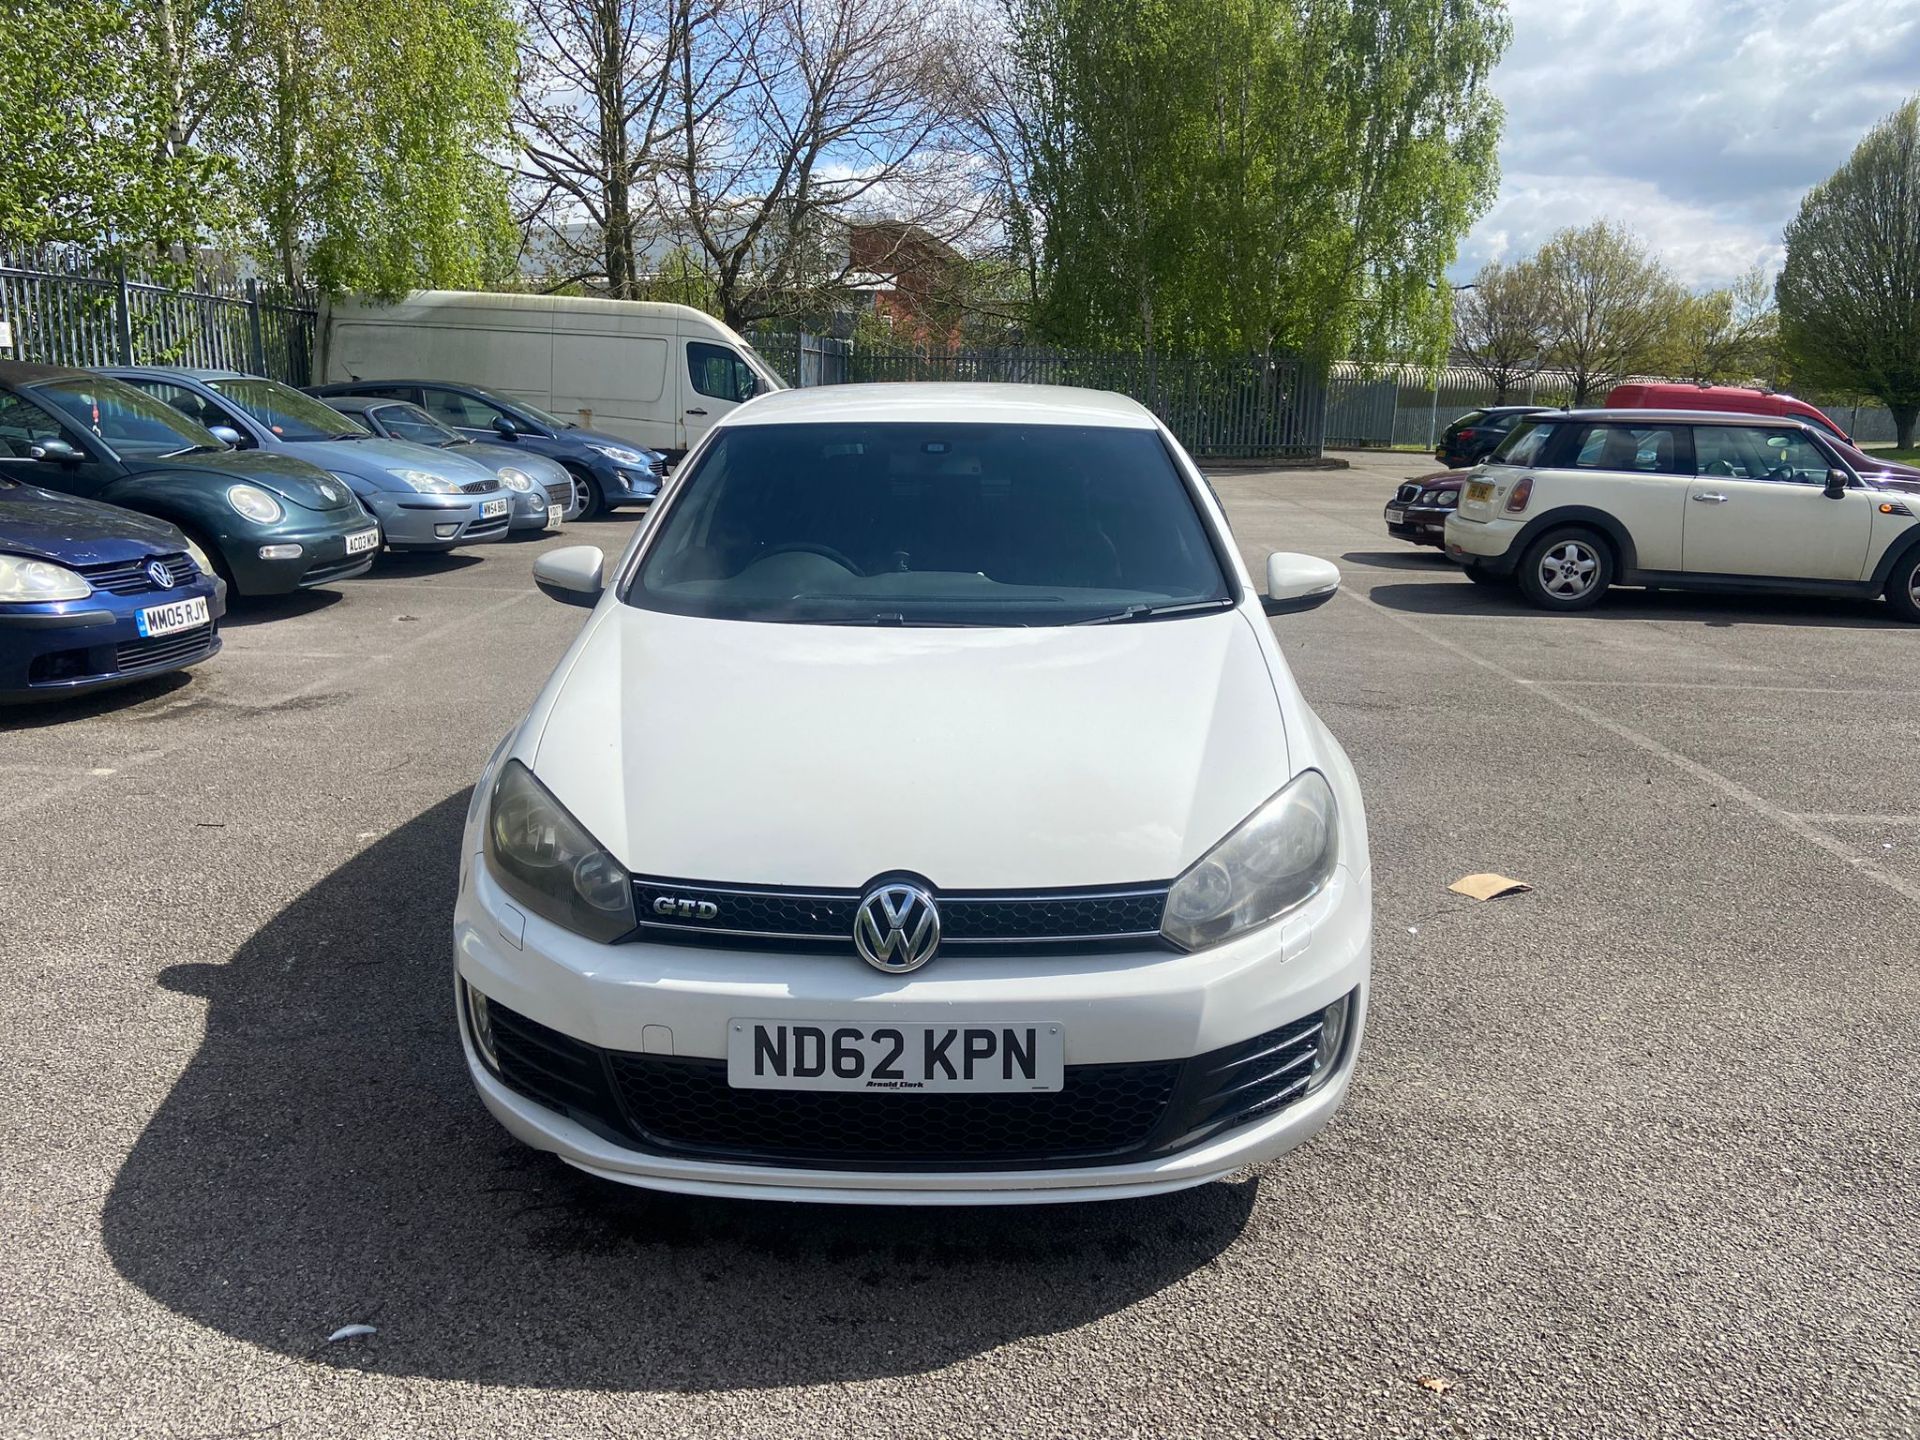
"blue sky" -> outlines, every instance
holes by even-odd
[[[1781,233],[1805,191],[1843,162],[1866,128],[1920,89],[1920,0],[1509,0],[1515,37],[1493,80],[1507,111],[1499,199],[1464,242],[1454,276],[1464,280],[1485,260],[1527,255],[1555,230],[1602,217],[1626,224],[1653,247],[1682,281],[1696,287],[1721,283],[1757,262],[1777,268]]]

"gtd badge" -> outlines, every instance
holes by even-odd
[[[653,900],[652,909],[655,914],[668,918],[710,921],[718,917],[717,903],[663,895]]]

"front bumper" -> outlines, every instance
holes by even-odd
[[[1188,955],[1150,947],[1123,954],[952,955],[908,976],[881,977],[853,956],[714,949],[654,943],[599,945],[518,909],[493,882],[470,829],[453,926],[457,973],[493,1003],[614,1058],[724,1057],[729,1022],[738,1017],[866,1023],[1047,1022],[1064,1028],[1069,1087],[1076,1067],[1192,1061],[1313,1017],[1344,996],[1353,996],[1344,1047],[1323,1085],[1277,1109],[1168,1153],[1129,1152],[1120,1163],[1036,1161],[869,1164],[707,1157],[575,1118],[512,1088],[480,1062],[463,1017],[463,1043],[476,1087],[490,1110],[518,1138],[593,1174],[634,1185],[700,1194],[898,1204],[1015,1203],[1153,1194],[1205,1183],[1278,1156],[1322,1129],[1344,1098],[1364,1027],[1371,942],[1370,882],[1342,868],[1328,890],[1283,922],[1208,951]]]
[[[220,652],[218,622],[226,611],[226,584],[211,576],[203,576],[199,582],[169,590],[122,595],[99,591],[83,600],[35,605],[0,605],[0,699],[17,700],[71,696],[104,689],[199,664]],[[140,610],[197,597],[208,599],[209,624],[155,639],[140,636],[136,616]]]
[[[511,492],[510,530],[517,533],[547,530],[549,524],[549,506],[561,510],[561,519],[565,519],[565,511],[576,503],[570,483],[549,488],[536,485],[530,492]]]
[[[650,469],[639,469],[603,462],[592,467],[594,478],[598,483],[605,502],[610,505],[651,504],[660,491],[660,477]]]
[[[408,491],[365,494],[360,499],[379,521],[386,546],[392,549],[445,550],[468,544],[483,543],[504,537],[513,521],[515,493],[504,489],[495,494],[476,496],[463,494],[445,495]],[[502,513],[488,517],[482,514],[484,502],[506,498],[510,503]]]
[[[352,517],[324,526],[288,527],[232,536],[220,543],[221,554],[232,575],[237,593],[248,596],[282,595],[355,577],[370,569],[380,550],[377,544],[370,550],[349,555],[346,537],[373,529],[373,521],[357,509]],[[276,559],[261,559],[259,549],[268,546],[299,546],[298,555]]]
[[[1411,543],[1443,547],[1446,518],[1454,512],[1449,508],[1426,506],[1398,506],[1390,501],[1383,513],[1388,534]],[[1403,518],[1398,522],[1392,517],[1395,510],[1401,511]]]

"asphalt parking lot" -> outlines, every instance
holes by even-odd
[[[1350,470],[1216,476],[1255,574],[1268,549],[1305,549],[1342,565],[1344,593],[1319,611],[1275,622],[1306,694],[1348,748],[1367,787],[1376,871],[1375,1005],[1354,1096],[1325,1136],[1261,1173],[1183,1195],[1097,1207],[869,1212],[657,1197],[595,1183],[508,1141],[469,1091],[451,1019],[448,930],[466,789],[581,619],[529,585],[531,558],[557,543],[624,541],[628,518],[434,560],[386,561],[369,579],[233,615],[222,656],[197,672],[91,701],[0,716],[0,1393],[0,1434],[93,1436],[1171,1434],[1495,1436],[1911,1435],[1920,1429],[1920,1109],[1915,1093],[1920,1017],[1920,633],[1864,605],[1617,593],[1590,616],[1543,617],[1384,534],[1379,507],[1420,457],[1369,457]],[[1445,888],[1484,869],[1530,881],[1532,893],[1479,905]],[[353,1321],[378,1334],[326,1344]]]

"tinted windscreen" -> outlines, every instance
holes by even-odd
[[[1068,623],[1138,613],[1137,607],[1226,605],[1231,592],[1192,497],[1157,432],[1099,427],[903,424],[744,426],[720,430],[687,476],[625,597],[639,607],[719,618],[802,623],[1016,625]]]
[[[114,379],[92,378],[40,385],[33,393],[60,410],[82,429],[106,442],[117,454],[129,457],[149,457],[196,449],[220,450],[224,448],[215,436],[159,399]]]
[[[367,413],[389,437],[431,446],[442,447],[459,442],[462,437],[412,404],[394,404],[380,407]]]
[[[1501,441],[1488,458],[1488,463],[1524,466],[1537,464],[1556,428],[1553,423],[1527,420],[1518,425]]]
[[[246,411],[255,420],[281,439],[292,441],[322,440],[367,434],[361,425],[315,399],[272,380],[248,378],[209,381],[211,387]]]

